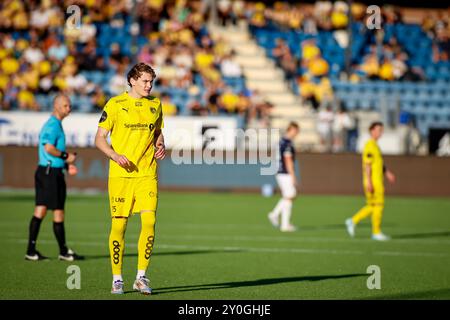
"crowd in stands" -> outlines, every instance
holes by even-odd
[[[0,101],[2,110],[50,110],[52,96],[59,90],[71,95],[75,111],[98,112],[109,98],[127,89],[125,74],[135,61],[147,62],[155,67],[158,75],[152,92],[163,100],[163,112],[167,115],[192,115],[237,114],[249,121],[256,119],[268,125],[272,105],[266,101],[261,93],[246,89],[241,67],[235,60],[235,54],[226,41],[208,32],[206,24],[211,15],[212,0],[139,0],[135,9],[128,0],[45,0],[35,1],[5,0],[0,3]],[[284,71],[293,89],[318,111],[330,106],[337,111],[332,82],[343,77],[353,83],[369,80],[396,81],[413,81],[432,80],[442,70],[450,77],[449,49],[450,20],[448,12],[443,11],[439,16],[425,16],[422,25],[404,26],[402,14],[395,7],[385,6],[381,10],[383,27],[379,29],[367,29],[366,5],[353,3],[351,7],[344,1],[319,1],[307,6],[292,2],[275,2],[271,7],[259,2],[218,0],[216,12],[220,25],[235,24],[245,19],[257,41]],[[66,9],[75,4],[81,11],[79,24]],[[352,46],[352,55],[348,67],[344,53],[347,46]],[[134,14],[137,25],[132,24]],[[353,34],[350,40],[349,26]]]
[[[133,61],[133,52],[137,57],[136,61],[147,62],[156,68],[157,75],[152,92],[163,100],[163,112],[167,115],[193,115],[238,114],[250,120],[254,118],[267,122],[269,105],[260,101],[260,96],[246,89],[240,65],[235,62],[234,53],[226,42],[208,33],[205,20],[209,12],[202,1],[171,1],[157,0],[139,1],[134,11],[129,1],[121,0],[88,0],[66,1],[51,0],[33,1],[5,0],[0,5],[0,92],[1,110],[50,110],[52,97],[58,90],[70,94],[75,111],[99,112],[109,97],[119,94],[128,88],[125,76]],[[77,22],[74,16],[64,12],[71,5],[76,5],[80,10],[81,22]],[[132,24],[133,12],[137,22],[138,26]],[[225,8],[223,0],[220,8]]]
[[[450,16],[447,11],[442,10],[438,17],[429,15],[423,19],[422,25],[405,25],[401,11],[394,7],[386,5],[381,8],[381,18],[382,28],[369,29],[366,24],[372,22],[370,15],[366,13],[367,6],[354,2],[351,7],[344,1],[317,1],[313,6],[284,2],[276,2],[273,6],[267,7],[262,4],[256,4],[250,20],[252,31],[260,45],[266,48],[267,52],[285,72],[287,80],[300,95],[317,109],[323,100],[327,101],[330,97],[330,88],[328,79],[339,79],[344,78],[354,83],[367,80],[396,81],[433,81],[435,74],[428,74],[429,70],[433,71],[433,67],[440,67],[446,80],[450,80],[450,63],[449,59],[450,49]],[[345,55],[345,48],[352,46],[352,54],[348,67]],[[352,31],[351,40],[348,32],[349,26]],[[349,10],[353,21],[349,21]]]

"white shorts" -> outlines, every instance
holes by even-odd
[[[277,182],[281,191],[282,197],[285,198],[293,198],[295,197],[297,193],[294,184],[293,180],[290,174],[277,174],[276,177]]]

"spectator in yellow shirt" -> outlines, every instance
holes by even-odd
[[[378,78],[379,70],[380,68],[376,54],[373,53],[368,56],[364,59],[364,61],[360,67],[361,71],[362,71],[366,74],[368,78]]]
[[[381,66],[379,71],[379,75],[380,79],[388,81],[393,81],[394,79],[394,69],[391,60],[385,60]]]
[[[340,29],[345,28],[348,24],[348,17],[346,12],[342,9],[336,9],[332,12],[331,17],[331,19],[332,25],[334,29]]]
[[[235,113],[237,109],[239,101],[239,96],[234,93],[231,89],[231,88],[227,87],[227,88],[223,94],[219,97],[219,108],[227,113]]]
[[[307,63],[312,59],[319,55],[320,55],[320,50],[313,39],[309,39],[302,42],[302,59],[303,59],[305,63]]]
[[[24,110],[28,109],[31,110],[36,110],[40,109],[36,102],[35,99],[33,92],[24,87],[19,91],[19,92],[17,96],[18,106],[19,104],[19,109]]]
[[[195,63],[198,69],[200,70],[205,69],[209,67],[211,67],[214,62],[214,56],[209,52],[205,49],[202,49],[196,54],[195,59]]]
[[[329,71],[329,67],[328,62],[319,55],[314,58],[310,61],[308,65],[308,69],[312,76],[319,77],[327,75]]]
[[[172,102],[170,97],[169,95],[164,93],[164,94],[161,95],[162,113],[165,116],[173,116],[177,114],[178,110],[176,105]]]
[[[10,75],[14,74],[18,71],[20,66],[18,61],[15,58],[11,57],[7,57],[1,61],[1,69],[6,75]]]

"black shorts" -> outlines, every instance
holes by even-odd
[[[64,210],[65,201],[66,197],[66,184],[63,169],[59,168],[50,168],[47,172],[47,168],[39,165],[35,173],[35,202],[36,206],[45,206],[51,210]]]

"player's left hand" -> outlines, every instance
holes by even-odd
[[[395,175],[390,171],[388,169],[386,172],[386,177],[390,184],[391,182],[391,184],[395,183],[396,179]]]
[[[164,159],[166,154],[165,150],[165,146],[163,142],[158,142],[156,145],[156,147],[155,158],[159,160],[163,160]]]
[[[77,174],[78,173],[78,169],[77,168],[74,164],[69,164],[68,167],[68,171],[69,175],[73,176]]]

